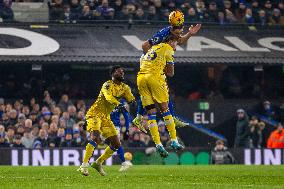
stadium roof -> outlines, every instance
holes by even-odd
[[[14,26],[2,27],[0,31],[0,59],[1,63],[78,63],[111,64],[115,63],[126,64],[137,64],[142,53],[140,49],[141,43],[155,33],[161,27],[156,27],[145,25],[132,26],[131,29],[124,25],[102,26],[66,25],[34,26]],[[264,28],[260,29],[245,27],[211,27],[207,26],[202,28],[198,35],[191,38],[188,43],[178,48],[175,55],[177,63],[182,64],[276,64],[284,64],[284,35],[283,28],[275,28],[271,29]]]

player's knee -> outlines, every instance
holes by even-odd
[[[147,112],[147,114],[151,114],[156,113],[156,109],[155,104],[150,104],[152,105],[145,106],[145,108]]]
[[[90,134],[90,138],[92,142],[93,140],[96,144],[100,144],[102,141],[100,135],[101,134],[97,131],[92,131]]]
[[[160,108],[162,112],[167,112],[169,109],[168,104],[169,103],[165,102],[160,104]]]

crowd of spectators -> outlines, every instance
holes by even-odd
[[[265,147],[272,148],[284,148],[284,132],[282,124],[284,120],[284,107],[282,103],[279,107],[272,105],[270,101],[264,100],[258,108],[256,108],[257,111],[249,116],[247,112],[243,109],[238,109],[237,112],[236,133],[234,146],[237,148],[261,148]],[[265,122],[270,125],[269,130],[266,126]],[[271,130],[274,126],[276,130]],[[267,133],[267,137],[265,137],[265,133]]]
[[[81,147],[85,146],[89,138],[89,133],[83,129],[84,119],[86,108],[86,103],[82,100],[77,100],[76,102],[72,102],[66,94],[62,95],[60,101],[57,103],[52,99],[48,91],[44,91],[44,99],[40,100],[36,100],[35,98],[31,98],[29,102],[25,103],[21,100],[17,100],[11,103],[5,102],[3,98],[0,98],[0,147],[30,148],[31,149],[41,148],[68,147]],[[123,141],[123,133],[125,130],[125,119],[121,115],[120,120],[122,127],[120,136],[124,146],[133,147],[146,147],[154,145],[150,136],[146,134],[139,132],[137,128],[130,126],[129,134],[129,138],[127,141]],[[161,140],[165,146],[169,140],[169,136],[166,130],[164,122],[160,121],[159,124],[159,128],[161,135]],[[142,124],[148,124],[145,119]]]
[[[11,9],[12,4],[12,0],[0,0],[0,22],[9,22],[13,21],[14,17],[14,14],[12,8]]]
[[[185,22],[203,22],[225,24],[236,23],[259,24],[264,25],[268,24],[272,25],[277,24],[284,25],[284,0],[267,0],[263,1],[253,0],[193,0],[180,0],[176,1],[172,0],[69,0],[53,0],[49,5],[49,13],[51,21],[56,21],[75,22],[79,20],[121,20],[156,21],[168,21],[168,17],[171,11],[178,9],[184,13],[185,17]]]

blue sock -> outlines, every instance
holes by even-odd
[[[137,114],[142,115],[142,117],[145,113],[145,109],[143,107],[142,102],[140,98],[140,96],[137,100]]]
[[[175,116],[174,111],[174,107],[173,102],[171,98],[169,98],[169,103],[168,104],[169,110],[172,116]]]
[[[122,146],[120,146],[117,151],[117,155],[118,154],[121,161],[121,162],[125,162],[124,154],[124,150],[123,150]]]

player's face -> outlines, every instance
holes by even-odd
[[[121,68],[120,68],[116,69],[117,70],[113,73],[113,77],[117,80],[120,81],[124,81],[124,70]]]

